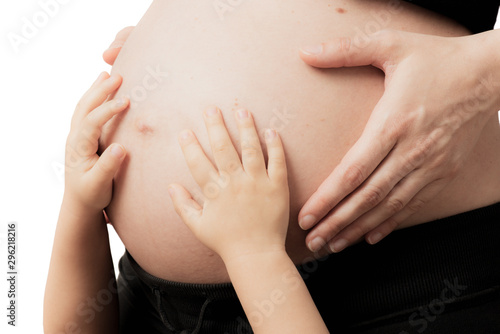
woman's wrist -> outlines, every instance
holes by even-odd
[[[484,98],[483,94],[490,96],[492,101],[495,113],[500,109],[500,53],[499,49],[500,41],[500,29],[496,29],[479,34],[470,36],[475,41],[471,47],[472,52],[478,55],[479,58],[474,60],[481,66],[480,77],[481,89],[478,89],[479,98]]]

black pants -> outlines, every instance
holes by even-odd
[[[375,246],[362,243],[325,258],[314,259],[298,267],[325,322],[332,333],[382,334],[410,334],[414,333],[439,334],[454,333],[493,334],[500,333],[500,203],[494,205],[395,232]],[[231,284],[187,284],[163,280],[146,273],[126,251],[120,262],[120,275],[118,280],[121,324],[121,333],[252,333],[251,329]]]

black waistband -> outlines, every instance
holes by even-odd
[[[140,279],[149,286],[158,288],[163,292],[171,296],[188,298],[195,297],[204,296],[219,300],[238,298],[237,297],[236,293],[231,283],[204,284],[186,283],[166,280],[153,276],[140,267],[127,250],[124,255]]]
[[[314,262],[301,266],[300,270],[327,324],[333,314],[347,326],[358,324],[382,321],[389,315],[393,318],[399,314],[401,319],[408,319],[408,315],[423,306],[428,306],[432,301],[447,303],[447,311],[485,301],[489,298],[498,298],[498,286],[500,286],[500,203],[394,232],[378,244],[372,246],[365,243],[359,244],[316,264]]]
[[[442,302],[448,311],[458,308],[463,308],[498,297],[500,282],[500,202],[490,206],[394,232],[378,244],[373,246],[363,243],[349,248],[342,252],[304,264],[298,267],[325,321],[330,328],[349,328],[394,320],[396,316],[403,320],[412,312],[432,302]],[[173,298],[176,312],[194,313],[207,301],[221,301],[227,311],[226,301],[231,304],[238,299],[231,283],[215,284],[191,284],[168,281],[153,276],[145,272],[127,252],[122,260],[129,264],[140,279],[153,290],[161,290],[162,296]],[[217,308],[211,308],[208,317],[217,317]]]

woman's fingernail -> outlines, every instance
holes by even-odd
[[[321,44],[317,44],[319,45],[312,45],[306,46],[301,49],[303,53],[311,55],[318,55],[323,52],[323,45]]]
[[[302,218],[299,222],[299,226],[304,230],[308,229],[316,222],[316,218],[312,215],[309,214]]]
[[[275,138],[276,136],[276,131],[273,129],[267,129],[265,132],[265,136],[266,140],[270,141],[271,140]]]
[[[374,244],[378,243],[382,238],[382,234],[377,232],[378,233],[376,233],[370,237],[368,238],[369,243],[373,245]]]
[[[240,119],[245,119],[249,117],[249,115],[248,111],[244,109],[241,109],[237,111],[237,114]]]
[[[318,251],[326,244],[324,240],[320,237],[317,237],[312,240],[312,241],[308,243],[308,247],[312,252],[316,252]]]
[[[346,248],[348,244],[347,240],[343,239],[339,239],[332,244],[330,245],[330,249],[333,253],[337,253],[341,251]]]
[[[111,152],[115,157],[120,158],[123,156],[124,152],[120,145],[113,145],[112,149],[111,147]]]
[[[218,113],[218,109],[215,107],[209,107],[205,112],[207,116],[211,117],[217,115]]]

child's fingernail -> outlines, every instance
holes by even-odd
[[[98,76],[96,80],[94,81],[97,82],[103,79],[103,77],[108,73],[104,72],[101,72]]]
[[[249,114],[247,110],[243,109],[237,111],[237,116],[238,114],[239,119],[245,119],[249,117]]]
[[[218,114],[218,109],[215,107],[209,107],[205,112],[205,114],[209,117],[214,116]]]
[[[192,135],[190,130],[184,130],[179,134],[179,138],[181,142],[185,142],[189,139],[190,139]]]
[[[276,136],[276,131],[273,129],[267,129],[265,132],[265,136],[266,140],[270,140],[269,141],[275,138]]]
[[[343,239],[339,239],[332,244],[330,246],[331,251],[334,253],[336,253],[342,251],[348,244],[347,240]]]
[[[302,48],[301,49],[303,53],[311,55],[317,55],[323,52],[323,46],[320,44],[317,45],[312,45],[306,46]]]
[[[308,248],[313,252],[319,251],[326,243],[325,242],[321,237],[316,237],[308,244]]]
[[[117,101],[116,99],[115,106],[118,107],[122,107],[124,104],[125,106],[126,100],[124,97],[120,97]]]
[[[175,194],[175,190],[174,186],[169,186],[168,189],[169,194],[172,196]]]
[[[112,149],[111,147],[111,152],[115,157],[120,158],[123,156],[124,152],[120,145],[113,145]]]
[[[112,74],[109,78],[108,80],[111,81],[115,81],[119,79],[119,75],[115,74]]]

